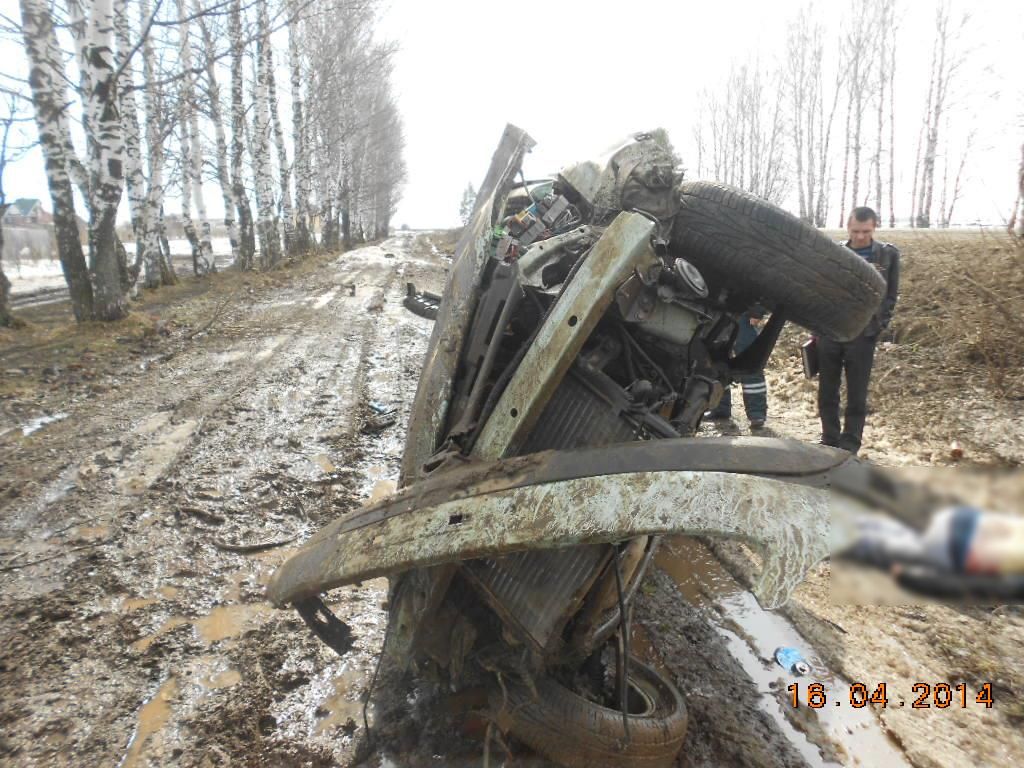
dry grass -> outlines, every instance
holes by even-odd
[[[1024,248],[1008,236],[989,233],[904,230],[882,230],[878,236],[897,245],[903,254],[900,294],[891,328],[883,335],[877,352],[871,386],[869,422],[892,439],[903,438],[915,456],[949,457],[953,440],[959,441],[970,461],[990,465],[1019,466],[1024,459]],[[801,329],[787,327],[779,348],[792,351],[807,334]],[[799,364],[784,355],[775,355],[771,366],[784,374]]]
[[[903,269],[900,298],[893,324],[891,339],[896,342],[896,353],[886,357],[890,365],[924,366],[940,383],[982,385],[993,398],[1024,398],[1024,248],[1007,236],[983,233],[892,233],[892,240],[903,251]]]

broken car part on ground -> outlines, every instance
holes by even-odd
[[[887,504],[885,483],[864,481],[870,470],[841,451],[786,441],[694,438],[703,417],[735,377],[763,368],[787,319],[836,338],[853,338],[869,320],[883,292],[880,275],[858,257],[770,204],[721,184],[681,181],[670,154],[649,134],[633,136],[600,161],[572,165],[552,180],[521,180],[520,165],[534,141],[509,125],[491,163],[440,301],[408,299],[437,318],[410,418],[399,494],[334,521],[277,571],[267,593],[278,606],[294,604],[316,633],[342,654],[347,650],[347,628],[321,603],[321,592],[383,574],[391,578],[385,660],[446,682],[451,689],[485,686],[491,691],[486,718],[555,762],[567,765],[670,765],[682,746],[688,721],[683,696],[670,681],[633,658],[630,633],[631,604],[664,533],[738,537],[758,547],[765,563],[755,593],[767,607],[780,606],[814,563],[845,543],[850,509]],[[754,344],[737,357],[730,354],[740,314],[757,303],[773,313]]]

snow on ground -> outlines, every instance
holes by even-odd
[[[4,262],[3,268],[12,285],[12,295],[25,294],[48,289],[64,287],[65,283],[59,259],[39,261]],[[229,262],[231,253],[230,242],[227,237],[214,237],[211,241],[218,268],[222,268]],[[186,238],[168,240],[172,257],[191,257],[191,246]]]
[[[50,261],[22,261],[18,263],[7,263],[3,264],[4,272],[11,282],[13,294],[28,293],[43,289],[60,287],[65,284],[59,259]]]

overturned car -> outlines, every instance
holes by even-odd
[[[749,194],[715,183],[682,181],[670,155],[652,135],[636,134],[602,159],[565,168],[555,179],[522,179],[520,165],[534,141],[511,125],[502,138],[461,240],[443,297],[430,303],[437,316],[410,420],[398,494],[327,525],[276,572],[267,595],[277,606],[295,606],[316,634],[342,652],[347,648],[345,629],[319,597],[328,590],[384,574],[391,579],[386,656],[451,686],[490,685],[489,716],[495,724],[556,762],[567,765],[670,766],[682,746],[688,724],[684,698],[674,685],[630,653],[631,606],[662,535],[676,533],[736,537],[758,549],[765,563],[754,593],[766,607],[780,606],[813,565],[845,542],[847,513],[864,505],[887,506],[891,492],[865,465],[838,450],[769,438],[696,438],[702,417],[734,378],[763,368],[786,320],[839,339],[855,337],[874,313],[885,287],[873,267],[800,221]],[[772,313],[755,342],[737,357],[731,353],[739,316],[757,303]]]

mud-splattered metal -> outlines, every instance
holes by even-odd
[[[619,214],[598,240],[576,276],[550,312],[487,422],[472,452],[476,458],[495,459],[514,452],[531,429],[567,370],[614,297],[614,291],[637,268],[643,269],[659,261],[649,243],[655,223],[640,214],[623,212]]]
[[[853,515],[869,508],[863,501],[829,489],[831,478],[846,473],[847,454],[788,441],[729,439],[669,440],[566,452],[551,452],[462,468],[422,482],[391,499],[334,522],[320,532],[276,572],[267,591],[272,602],[282,606],[346,584],[410,569],[534,548],[554,548],[622,540],[650,534],[708,535],[742,539],[756,548],[763,557],[763,569],[753,591],[764,607],[780,607],[812,566],[833,551],[851,543]]]

